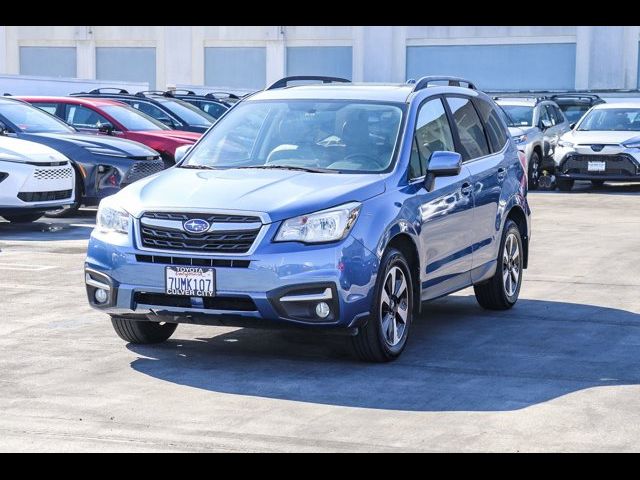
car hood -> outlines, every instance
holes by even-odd
[[[573,130],[564,135],[561,139],[577,144],[584,144],[588,145],[593,144],[619,144],[624,143],[639,136],[640,132],[634,131],[579,131]]]
[[[324,209],[352,201],[362,201],[385,192],[385,184],[383,175],[365,174],[311,173],[287,170],[251,170],[231,169],[211,171],[172,168],[163,172],[138,181],[119,192],[114,199],[135,217],[139,217],[144,211],[174,209],[178,210],[221,209],[267,213],[273,222]]]
[[[58,142],[65,142],[73,144],[78,147],[84,147],[101,148],[115,151],[128,157],[142,157],[159,156],[158,152],[140,143],[134,141],[103,135],[98,135],[75,133],[41,133],[37,134],[30,134],[35,136],[48,138]]]
[[[135,131],[135,134],[139,135],[143,137],[165,139],[174,139],[183,143],[195,143],[202,135],[201,133],[173,130],[155,130],[151,131]]]
[[[4,137],[0,137],[0,161],[4,159],[13,162],[18,162],[22,163],[27,162],[43,163],[60,162],[64,162],[68,161],[67,157],[55,150],[39,143],[14,138]]]

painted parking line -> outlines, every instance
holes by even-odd
[[[35,265],[13,264],[0,264],[0,270],[4,270],[27,271],[40,271],[54,269],[60,267],[53,266]]]

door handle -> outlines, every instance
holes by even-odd
[[[507,173],[507,169],[502,167],[498,169],[497,174],[497,178],[500,180],[504,180],[504,177],[505,179]]]
[[[461,193],[466,196],[470,195],[471,191],[472,193],[473,188],[471,184],[467,182],[465,182],[461,187]]]

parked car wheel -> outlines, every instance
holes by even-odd
[[[387,251],[383,257],[375,291],[374,304],[369,320],[365,326],[361,328],[356,336],[351,337],[352,347],[356,356],[362,360],[370,362],[387,362],[393,360],[399,356],[405,347],[413,315],[413,294],[411,274],[410,269],[406,260],[401,252],[392,248]]]
[[[538,153],[534,151],[531,156],[528,167],[528,184],[529,190],[537,190],[539,186],[540,170],[540,157]]]
[[[114,317],[111,318],[113,327],[120,338],[130,343],[139,344],[147,344],[160,343],[166,341],[173,334],[177,327],[176,323],[159,323],[143,320],[139,321],[122,317]]]
[[[512,220],[507,220],[504,230],[495,274],[488,282],[474,286],[474,290],[477,301],[483,308],[493,310],[507,310],[515,304],[518,298],[522,282],[523,260],[523,249],[521,236],[518,226]]]
[[[24,214],[6,215],[2,215],[6,220],[12,223],[22,224],[34,222],[42,217],[42,212],[35,213]]]
[[[556,185],[560,191],[562,191],[567,192],[572,190],[574,184],[574,180],[570,179],[561,178],[557,178],[556,181]]]

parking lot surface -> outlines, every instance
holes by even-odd
[[[615,186],[591,191],[582,186],[568,194],[548,192],[530,193],[534,224],[529,265],[518,304],[509,312],[481,311],[469,289],[430,304],[415,322],[407,349],[397,362],[380,365],[359,363],[350,356],[344,338],[309,334],[180,325],[171,340],[160,346],[128,346],[113,333],[108,317],[89,308],[84,294],[83,259],[96,212],[84,211],[75,218],[17,226],[0,221],[0,291],[3,299],[0,320],[0,451],[368,451],[579,451],[640,450],[640,223],[638,186]]]

